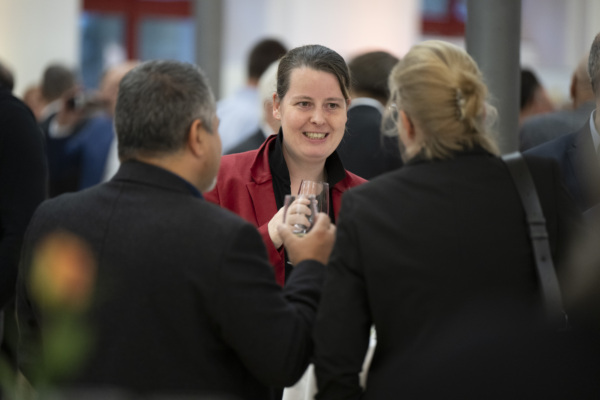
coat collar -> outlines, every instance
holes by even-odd
[[[269,163],[269,159],[268,154],[271,147],[275,145],[277,135],[272,135],[267,138],[259,148],[255,155],[250,167],[250,174],[253,181],[257,184],[262,184],[268,182],[272,180]]]
[[[135,160],[129,160],[122,163],[114,177],[110,180],[115,182],[124,181],[135,182],[168,190],[191,194],[196,197],[202,198],[200,191],[185,179],[165,169],[150,164]]]
[[[476,144],[474,147],[461,150],[455,151],[450,159],[454,159],[463,157],[468,156],[488,156],[493,157],[494,155],[486,150],[482,147]],[[423,152],[420,152],[407,161],[405,165],[415,165],[425,163],[442,162],[447,160],[445,159],[429,159],[424,156]]]

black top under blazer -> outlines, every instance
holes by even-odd
[[[191,185],[179,177],[161,168],[135,161],[124,162],[111,181],[77,193],[63,195],[42,204],[35,214],[28,229],[19,279],[17,309],[21,339],[19,354],[20,367],[28,379],[40,361],[36,348],[39,331],[39,310],[30,303],[26,285],[31,263],[32,247],[47,233],[59,227],[78,235],[90,244],[98,263],[97,292],[89,316],[96,343],[89,358],[64,385],[100,390],[114,387],[128,393],[206,396],[213,398],[266,399],[269,395],[267,386],[285,387],[292,384],[302,376],[312,352],[311,330],[324,277],[324,266],[314,260],[299,263],[284,290],[277,284],[260,235],[253,226],[234,214],[200,198]]]
[[[336,243],[329,264],[315,331],[315,365],[318,384],[318,399],[376,399],[399,398],[412,383],[408,378],[413,357],[428,346],[449,320],[473,305],[503,300],[534,304],[538,296],[532,251],[521,203],[507,168],[501,160],[480,148],[456,153],[454,158],[443,161],[427,161],[417,155],[401,169],[389,173],[345,193],[338,220]],[[561,183],[557,166],[553,162],[527,157],[547,221],[553,257],[556,261],[564,254],[570,225],[577,220],[577,211]],[[357,378],[368,346],[371,325],[376,327],[377,344],[368,375],[364,397]]]

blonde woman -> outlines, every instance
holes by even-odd
[[[392,71],[389,82],[400,138],[404,146],[405,166],[345,193],[338,221],[336,243],[330,261],[315,330],[315,365],[318,387],[317,399],[359,399],[414,398],[419,389],[411,378],[422,351],[427,349],[448,322],[473,306],[494,313],[489,304],[518,304],[519,314],[535,304],[539,297],[532,253],[523,209],[511,177],[487,128],[486,119],[494,113],[486,103],[487,90],[477,65],[465,51],[451,44],[439,41],[427,41],[413,47]],[[526,159],[533,174],[546,218],[555,262],[563,255],[570,224],[576,218],[576,212],[560,182],[557,167],[542,159]],[[358,377],[369,342],[371,325],[376,327],[377,343],[363,394]]]

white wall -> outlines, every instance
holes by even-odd
[[[224,0],[225,11],[223,65],[221,80],[221,97],[229,94],[244,83],[245,75],[244,65],[248,50],[255,42],[267,35],[278,37],[290,47],[311,43],[319,43],[332,48],[347,58],[361,51],[373,49],[383,49],[401,57],[413,44],[431,37],[422,37],[420,30],[420,0],[305,0],[301,1],[285,0]],[[521,56],[522,64],[535,70],[541,80],[557,102],[568,101],[571,74],[580,57],[587,51],[595,34],[600,31],[600,0],[522,0],[522,33]],[[464,47],[464,37],[448,38],[443,38]]]
[[[78,23],[80,11],[80,0],[0,0],[0,59],[10,67],[15,75],[16,84],[14,93],[20,96],[26,87],[39,81],[45,67],[52,62],[62,62],[69,66],[76,67],[79,60],[79,48]]]
[[[337,51],[346,58],[364,50],[383,49],[401,57],[411,45],[421,40],[419,16],[420,0],[223,0],[224,8],[221,96],[229,94],[245,82],[245,62],[248,51],[255,42],[266,36],[277,36],[289,47],[312,43],[323,44]],[[78,19],[81,7],[80,0],[0,0],[0,59],[12,67],[16,75],[16,93],[20,95],[26,86],[38,81],[47,63],[57,61],[76,66],[79,59]],[[571,73],[579,57],[587,51],[595,34],[600,31],[600,0],[523,0],[522,63],[537,70],[543,82],[556,97],[568,98],[568,87]],[[453,38],[454,43],[463,43],[463,38]]]
[[[418,16],[420,0],[314,0],[292,1],[270,0],[225,0],[225,9],[223,65],[221,83],[221,96],[227,95],[243,84],[245,79],[244,65],[248,51],[254,43],[267,35],[278,38],[291,48],[306,44],[320,44],[331,48],[347,59],[361,52],[375,49],[388,51],[397,56],[403,55],[417,39],[419,28]]]
[[[600,0],[522,0],[522,31],[521,64],[533,69],[558,105],[569,101],[569,87],[572,74],[579,60],[588,52],[594,37],[600,30]]]

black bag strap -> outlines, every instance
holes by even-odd
[[[515,152],[501,157],[507,166],[513,179],[521,200],[529,227],[529,234],[534,254],[537,273],[546,314],[552,322],[563,323],[567,326],[567,316],[563,307],[562,297],[551,254],[545,220],[531,174],[525,161],[520,152]]]

